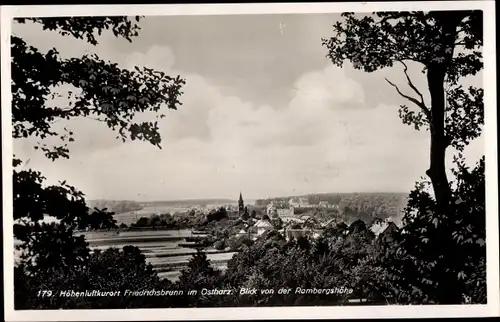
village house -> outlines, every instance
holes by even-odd
[[[245,229],[241,229],[237,234],[237,236],[241,236],[249,234],[248,233]]]
[[[287,208],[277,208],[277,214],[280,218],[285,217],[293,216],[294,214],[294,207],[291,207]]]
[[[299,237],[309,237],[315,239],[321,236],[322,231],[321,230],[307,229],[287,229],[285,230],[284,231],[286,240],[289,240],[293,238],[296,239]]]
[[[276,208],[273,202],[270,202],[266,207],[266,214],[270,217],[276,213]]]
[[[394,238],[392,233],[395,231],[400,230],[394,222],[389,222],[388,227],[378,236],[378,240],[382,241],[386,243],[390,243],[392,242]]]
[[[275,227],[267,220],[258,220],[254,225],[254,231],[255,229],[257,235],[259,236],[266,232],[267,231],[271,230]]]
[[[225,208],[228,212],[231,211],[238,211],[238,207],[237,207],[233,205],[226,205]]]
[[[329,208],[330,206],[330,204],[326,201],[320,201],[318,205],[320,206],[318,207],[325,208]]]
[[[280,203],[271,202],[267,207],[266,210],[267,215],[270,217],[276,216],[276,215],[280,217],[280,218],[294,215],[294,207],[292,206],[287,206]]]
[[[288,201],[288,205],[291,207],[297,208],[302,207],[310,207],[313,205],[310,205],[308,198],[304,197],[293,197]]]
[[[370,229],[374,234],[377,240],[381,241],[390,242],[393,240],[392,233],[393,232],[399,229],[395,223],[393,222],[392,218],[389,217],[384,220],[377,220],[370,228]]]
[[[389,225],[389,222],[391,222],[391,220],[390,218],[386,218],[385,220],[380,219],[376,219],[375,221],[370,228],[370,229],[374,234],[377,238]]]
[[[301,197],[299,200],[299,206],[302,207],[307,207],[311,206],[308,199],[304,197]]]
[[[284,224],[294,223],[298,223],[303,224],[304,222],[305,221],[301,219],[296,217],[297,216],[282,216],[284,217],[280,217]]]
[[[292,207],[299,207],[300,205],[297,198],[293,197],[295,198],[291,198],[288,203],[289,203],[289,206]]]

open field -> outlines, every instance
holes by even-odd
[[[127,245],[131,245],[139,247],[143,251],[147,261],[153,265],[154,269],[158,272],[160,277],[174,280],[178,279],[181,270],[186,267],[196,250],[192,248],[182,247],[185,243],[185,237],[197,236],[201,235],[194,235],[188,230],[148,230],[144,231],[126,231],[117,233],[103,231],[78,233],[84,234],[92,249],[100,249],[102,250],[113,247],[121,248]],[[225,269],[227,263],[235,253],[231,252],[223,252],[212,249],[206,249],[207,257],[214,265],[221,269]]]

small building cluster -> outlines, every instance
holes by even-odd
[[[319,208],[324,208],[337,209],[340,207],[336,204],[331,204],[327,201],[321,201],[317,204],[311,204],[306,197],[293,197],[287,201],[283,200],[270,200],[266,208],[266,212],[268,216],[290,217],[291,216],[297,215],[297,209],[302,208],[302,210],[306,209]]]
[[[313,238],[318,238],[324,228],[334,225],[339,222],[339,218],[332,218],[325,221],[319,221],[314,217],[306,215],[300,215],[295,212],[296,207],[304,208],[319,207],[325,208],[338,207],[337,205],[331,205],[325,201],[321,201],[316,205],[310,205],[307,198],[302,197],[296,198],[294,197],[287,201],[281,200],[278,201],[272,200],[267,204],[266,211],[267,218],[259,219],[261,220],[253,219],[247,220],[247,227],[239,232],[238,235],[250,235],[254,240],[268,232],[276,229],[273,223],[276,218],[282,223],[281,228],[276,230],[288,239],[303,236],[307,236]],[[384,220],[378,220],[369,228],[374,234],[377,239],[384,239],[390,241],[392,231],[399,229],[390,217]],[[240,217],[247,211],[241,193],[238,204],[238,213]]]
[[[292,206],[288,206],[278,203],[272,202],[266,206],[266,214],[270,217],[278,216],[281,217],[291,216],[294,215],[294,207]]]

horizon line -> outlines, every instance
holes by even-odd
[[[331,194],[331,195],[354,194],[408,194],[411,192],[405,191],[357,191],[353,192],[321,192],[309,193],[293,195],[289,195],[261,197],[256,198],[252,197],[245,198],[248,200],[261,200],[281,198],[301,197],[313,195],[326,195]],[[208,201],[215,200],[220,200],[237,201],[239,198],[215,197],[208,198],[200,197],[194,198],[181,198],[177,199],[153,200],[146,200],[126,199],[92,198],[86,199],[89,201],[130,201],[144,203],[165,202],[200,201],[204,200]],[[244,201],[245,199],[244,194],[242,194]]]

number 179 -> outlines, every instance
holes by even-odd
[[[48,297],[52,296],[52,291],[48,290],[39,290],[37,296],[40,297]]]

